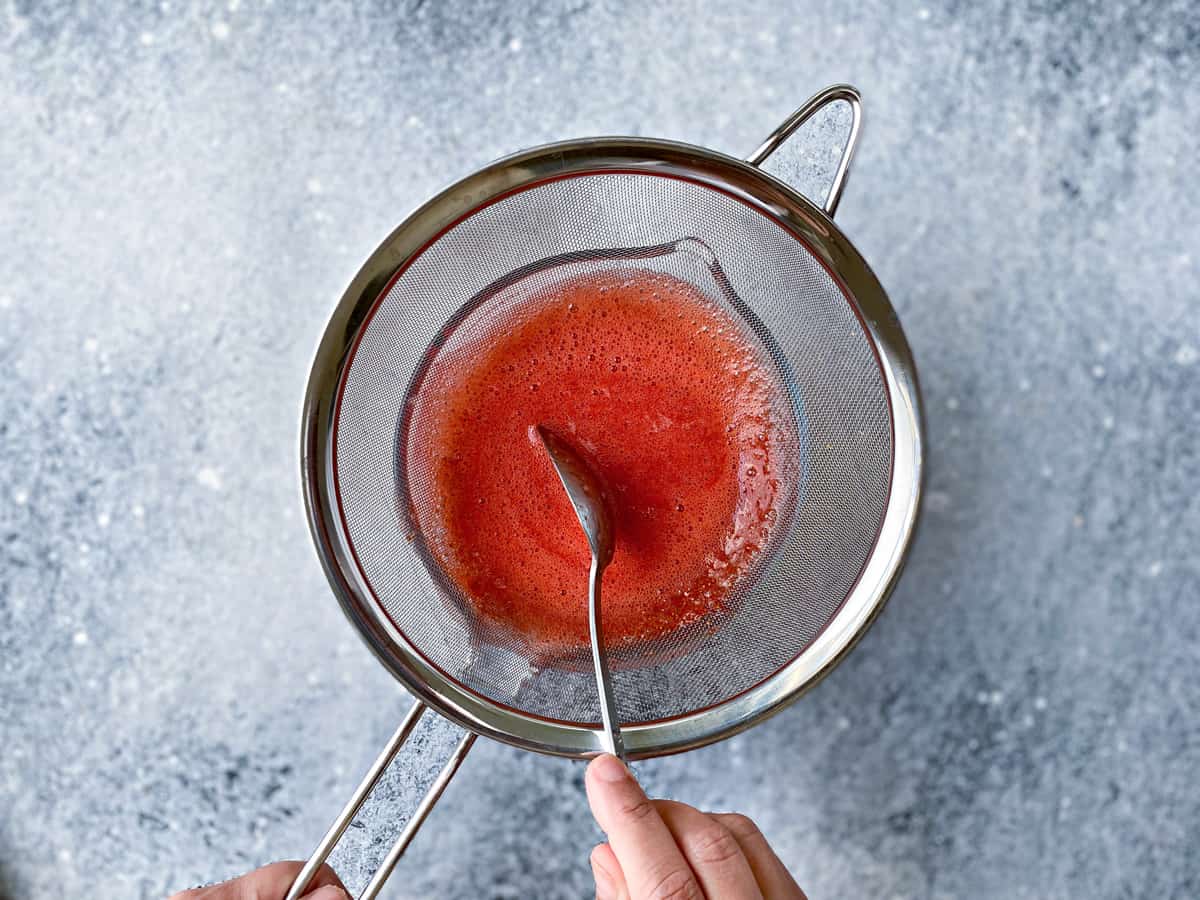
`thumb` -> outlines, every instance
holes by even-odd
[[[585,786],[594,817],[606,836],[633,897],[651,896],[665,884],[680,888],[679,897],[703,896],[692,872],[656,806],[646,795],[627,767],[613,755],[603,754],[589,764],[585,777]]]
[[[301,900],[350,900],[349,896],[344,890],[337,886],[333,885],[326,885],[311,893],[305,895]]]

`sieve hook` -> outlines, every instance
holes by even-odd
[[[780,125],[746,160],[751,164],[758,167],[789,138],[796,130],[817,112],[832,102],[845,101],[850,105],[852,116],[850,131],[837,168],[823,205],[824,211],[831,217],[835,214],[862,126],[862,114],[861,93],[854,87],[847,84],[837,84],[826,88],[809,99]]]
[[[419,699],[414,704],[399,727],[389,740],[346,805],[330,827],[297,876],[284,900],[297,900],[304,892],[362,806],[415,728],[427,707]],[[470,749],[477,735],[469,731],[459,743],[407,822],[383,861],[359,896],[359,900],[374,900]]]

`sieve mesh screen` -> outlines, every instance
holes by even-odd
[[[504,302],[513,291],[536,290],[557,278],[625,266],[650,267],[688,280],[729,305],[755,330],[791,394],[792,408],[786,448],[796,468],[790,506],[754,576],[739,585],[725,613],[648,646],[627,648],[612,661],[615,694],[623,723],[662,721],[720,704],[769,678],[804,650],[838,610],[872,550],[886,508],[893,461],[891,421],[885,382],[870,339],[846,295],[800,240],[776,220],[724,192],[684,178],[644,172],[594,172],[533,184],[473,212],[429,244],[386,290],[363,329],[344,378],[335,424],[334,482],[344,526],[365,580],[393,623],[430,664],[475,693],[530,715],[592,726],[600,720],[594,677],[586,652],[548,656],[517,635],[485,628],[434,563],[414,527],[409,505],[428,502],[427,485],[405,483],[401,455],[406,402],[432,344],[464,337],[446,327],[478,316],[494,323],[519,306]]]

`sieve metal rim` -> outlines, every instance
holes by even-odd
[[[732,735],[780,709],[825,676],[853,646],[880,611],[899,575],[919,507],[923,466],[919,391],[911,353],[886,294],[862,257],[826,214],[794,190],[750,163],[708,149],[670,141],[641,138],[586,138],[533,148],[502,159],[451,186],[416,211],[394,231],[366,261],[336,307],[316,352],[303,407],[301,467],[307,519],[326,575],[343,610],[382,663],[417,697],[463,727],[516,746],[557,755],[586,757],[600,748],[597,730],[533,717],[472,693],[427,662],[394,625],[374,596],[356,561],[338,511],[333,476],[336,404],[356,340],[378,302],[411,261],[455,223],[510,193],[547,180],[593,173],[626,171],[680,177],[725,192],[787,228],[829,272],[858,315],[882,369],[891,408],[894,454],[890,497],[881,530],[860,578],[822,633],[790,663],[758,685],[715,706],[682,717],[624,729],[628,751],[635,758],[688,750]]]

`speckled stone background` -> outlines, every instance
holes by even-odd
[[[650,9],[628,2],[351,4],[6,2],[0,11],[0,898],[151,898],[309,850],[408,703],[363,647],[330,598],[301,517],[296,423],[310,355],[334,301],[377,241],[434,191],[500,154],[552,139],[598,133],[665,135],[745,155],[806,96],[831,81],[854,81],[866,94],[867,131],[838,219],[888,287],[918,358],[928,410],[929,464],[924,526],[890,607],[848,662],[798,705],[740,738],[639,769],[655,792],[755,816],[812,897],[1195,897],[1200,895],[1200,233],[1200,15],[1191,0],[1137,3],[697,3]],[[391,898],[586,897],[592,889],[586,854],[598,836],[584,806],[580,766],[481,741],[393,879]],[[427,759],[395,773],[336,864],[356,885],[455,733],[432,725],[419,735]],[[793,168],[810,191],[831,161],[831,138],[818,128],[793,148]]]

